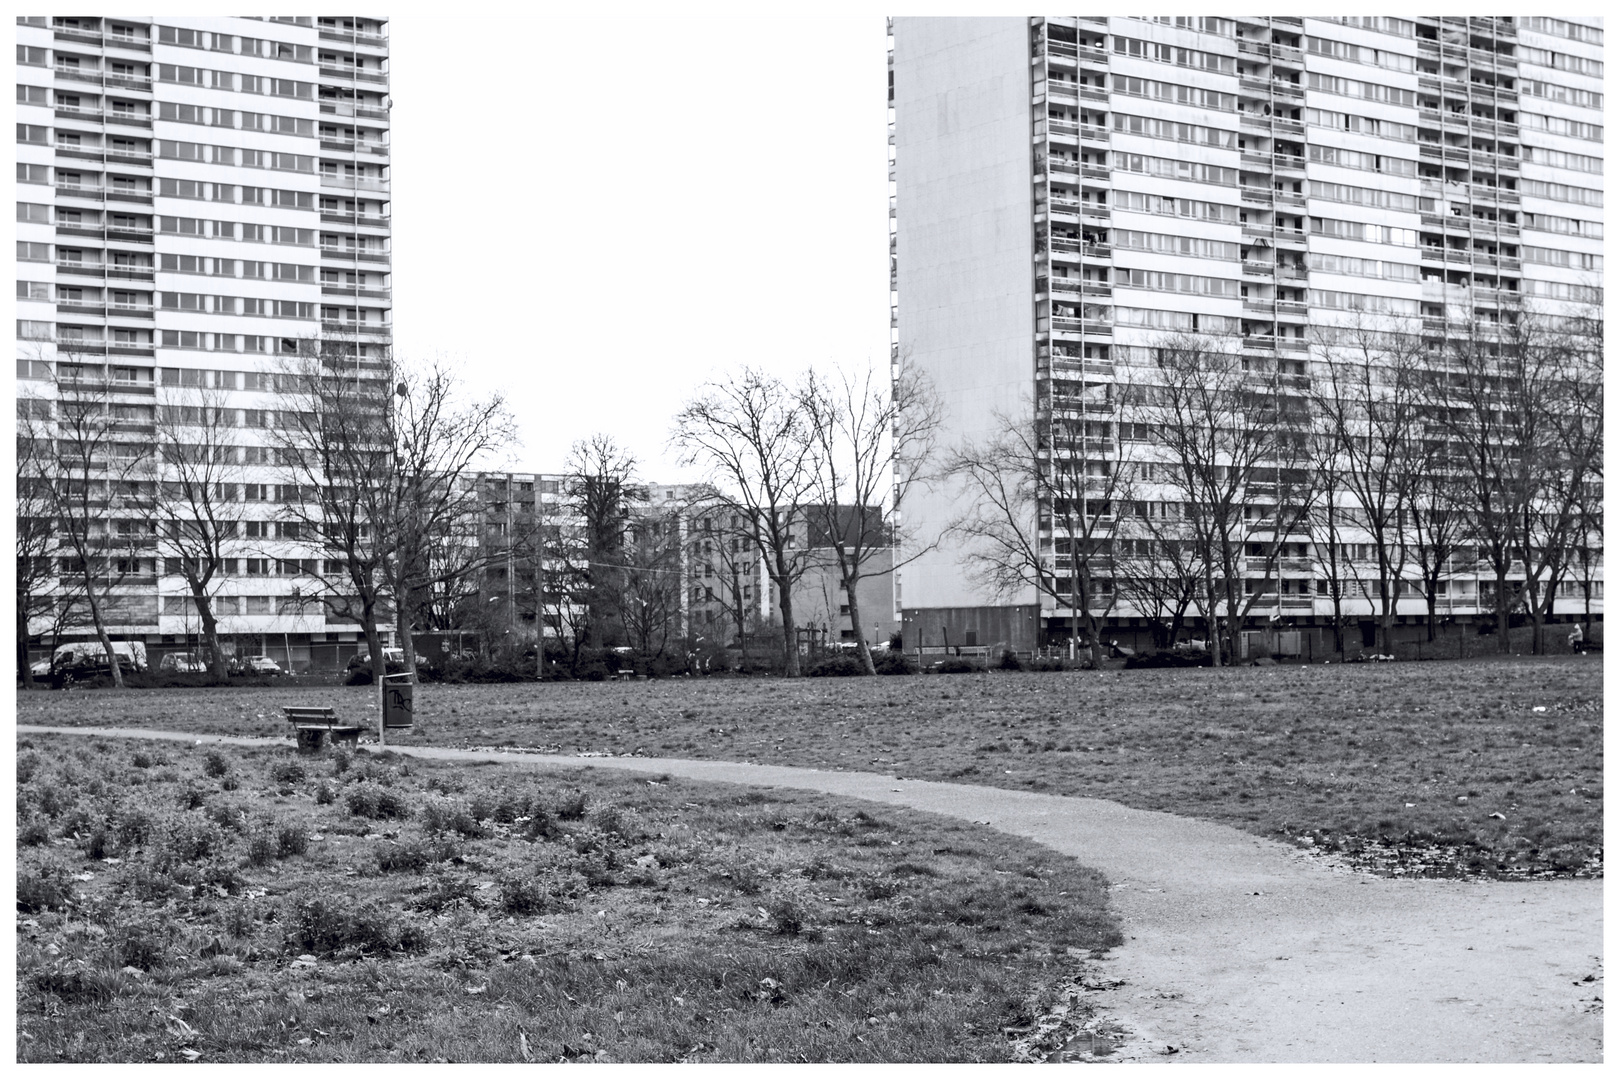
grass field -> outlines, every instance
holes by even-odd
[[[550,773],[419,761],[369,752],[302,756],[283,749],[204,748],[172,743],[28,736],[18,744],[18,1059],[24,1061],[978,1061],[1048,1056],[1084,1017],[1073,989],[1084,959],[1120,942],[1101,877],[1042,847],[953,821],[886,807],[876,815],[827,797],[583,770]]]
[[[1218,821],[1344,856],[1385,872],[1433,875],[1564,876],[1602,873],[1602,669],[1600,657],[1527,657],[1507,660],[1056,673],[1016,673],[817,680],[684,679],[608,684],[429,685],[418,688],[418,728],[405,741],[460,746],[521,746],[570,753],[697,757],[851,769],[1096,797]],[[19,720],[47,724],[124,724],[238,734],[281,734],[280,703],[333,703],[344,716],[376,717],[368,690],[329,687],[308,689],[42,693],[19,696]]]

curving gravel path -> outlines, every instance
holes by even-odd
[[[1602,882],[1565,880],[1527,883],[1390,880],[1348,871],[1228,827],[1096,800],[855,773],[685,759],[575,757],[399,746],[400,754],[449,760],[491,760],[536,766],[605,767],[723,782],[813,790],[954,816],[1037,840],[1107,874],[1129,941],[1100,964],[1093,1002],[1127,1034],[1111,1059],[1208,1062],[1601,1062],[1602,1056]],[[17,732],[285,746],[286,741],[117,728],[52,728],[18,725]]]

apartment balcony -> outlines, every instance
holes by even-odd
[[[323,174],[321,178],[321,186],[326,189],[349,191],[353,190],[370,191],[385,193],[389,192],[389,181],[385,179],[381,180],[368,178],[338,178]]]
[[[389,75],[385,72],[375,72],[368,70],[359,70],[341,66],[335,67],[323,65],[319,69],[320,77],[324,79],[333,79],[382,85],[387,85],[389,81]]]
[[[1274,227],[1269,223],[1245,222],[1242,227],[1243,234],[1250,237],[1270,239]]]
[[[103,119],[105,123],[137,127],[147,129],[152,129],[152,121],[150,117],[145,117],[123,112],[113,111],[104,114]]]
[[[1080,124],[1078,128],[1078,134],[1082,143],[1106,143],[1109,138],[1109,129],[1103,125]]]
[[[379,156],[389,156],[391,147],[387,144],[363,142],[355,140],[330,140],[322,139],[321,146],[323,151],[356,155]]]
[[[1278,316],[1304,319],[1308,312],[1308,306],[1305,301],[1293,300],[1278,300],[1275,305],[1275,310]]]
[[[1243,151],[1240,155],[1241,164],[1260,170],[1269,170],[1272,164],[1272,155],[1247,151]]]
[[[74,120],[90,125],[98,126],[102,123],[104,114],[101,109],[94,109],[57,104],[54,108],[55,116],[59,119]]]
[[[1305,158],[1299,155],[1278,153],[1273,156],[1273,168],[1291,171],[1304,171],[1306,164]]]
[[[102,34],[100,30],[93,30],[81,28],[61,26],[53,26],[54,39],[92,45],[100,47],[102,40]]]
[[[1304,126],[1302,122],[1289,119],[1274,115],[1271,119],[1271,126],[1273,133],[1303,138],[1304,134]]]
[[[1304,98],[1304,90],[1302,85],[1296,83],[1286,82],[1274,78],[1271,83],[1273,97],[1279,99],[1302,102]]]
[[[345,320],[341,321],[325,321],[321,323],[322,332],[329,334],[354,335],[364,335],[370,337],[385,337],[391,334],[391,324],[362,323]]]
[[[1243,204],[1257,207],[1270,208],[1272,201],[1272,189],[1258,186],[1240,186],[1241,197]]]
[[[1046,83],[1046,92],[1049,97],[1056,98],[1071,99],[1078,96],[1078,84],[1065,80],[1057,80],[1049,78]]]
[[[318,33],[321,40],[326,40],[364,45],[384,49],[388,48],[389,40],[387,35],[344,30],[326,27],[320,27]]]
[[[153,154],[149,149],[109,146],[105,150],[105,156],[107,160],[130,164],[138,164],[150,167],[153,160]]]
[[[351,102],[322,99],[320,103],[320,113],[325,114],[346,117],[366,118],[387,121],[390,115],[389,110],[385,108],[358,105]]]
[[[1305,281],[1308,276],[1308,270],[1303,265],[1279,264],[1276,273],[1277,278],[1281,280],[1292,280]]]
[[[1261,278],[1269,280],[1275,275],[1276,267],[1274,263],[1266,262],[1247,261],[1242,264],[1242,274],[1247,277]]]

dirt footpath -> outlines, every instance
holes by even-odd
[[[1039,841],[1107,874],[1129,940],[1098,966],[1094,1003],[1124,1034],[1111,1060],[1219,1062],[1596,1062],[1602,1061],[1602,881],[1505,882],[1395,881],[1347,871],[1229,827],[1092,800],[855,773],[677,759],[568,757],[413,747],[399,753],[444,759],[499,760],[541,766],[591,766],[820,791],[959,817]],[[127,729],[53,729],[19,726],[18,731],[260,744],[282,740],[232,739]]]

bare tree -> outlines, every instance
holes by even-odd
[[[1448,442],[1448,453],[1464,492],[1456,504],[1494,577],[1492,593],[1499,652],[1509,652],[1511,613],[1523,603],[1535,627],[1534,648],[1541,651],[1542,587],[1553,588],[1566,533],[1576,520],[1570,491],[1548,502],[1566,465],[1556,418],[1558,410],[1570,406],[1568,382],[1559,369],[1564,355],[1542,321],[1522,307],[1507,311],[1498,322],[1474,322],[1448,340],[1442,362],[1431,366],[1424,387],[1428,420]],[[1509,580],[1516,572],[1524,575],[1517,585]]]
[[[75,608],[77,590],[63,591],[58,573],[58,545],[53,490],[59,479],[51,472],[55,459],[55,442],[49,429],[53,416],[53,402],[48,398],[24,393],[17,402],[15,547],[16,551],[15,610],[19,675],[25,686],[32,686],[33,678],[27,647],[37,632],[35,626],[56,626]]]
[[[129,598],[120,591],[127,582],[155,574],[153,511],[155,472],[149,443],[133,439],[152,421],[152,405],[117,401],[109,373],[98,357],[83,356],[64,343],[58,346],[54,371],[54,400],[46,407],[30,407],[29,415],[19,418],[19,435],[36,448],[50,448],[38,465],[47,480],[45,504],[57,530],[56,543],[69,573],[77,579],[85,614],[106,654],[113,683],[120,688],[125,684],[108,627],[118,619],[130,622]]]
[[[648,658],[664,656],[671,638],[677,636],[680,623],[682,579],[682,507],[644,508],[633,515],[627,531],[621,579],[623,586],[621,609],[626,634],[640,655]]]
[[[324,556],[316,563],[315,574],[325,595],[328,619],[359,624],[371,660],[373,680],[380,690],[386,670],[382,650],[381,621],[393,615],[388,567],[396,537],[390,528],[394,519],[393,435],[388,415],[394,388],[391,363],[363,363],[340,341],[307,342],[298,356],[289,359],[277,382],[284,404],[273,430],[280,467],[313,497],[290,502],[284,516],[312,537]]]
[[[225,573],[226,548],[239,535],[242,517],[242,470],[235,432],[237,409],[225,407],[223,392],[200,387],[165,390],[157,406],[155,432],[162,476],[157,504],[160,552],[183,576],[198,616],[213,675],[222,680],[228,675],[211,589]]]
[[[1106,384],[1088,396],[1059,396],[1041,403],[1032,424],[998,414],[995,434],[984,443],[964,442],[949,456],[945,471],[961,479],[969,495],[969,508],[952,521],[948,530],[964,540],[964,560],[972,574],[991,592],[1006,598],[1032,588],[1069,612],[1071,642],[1088,641],[1093,667],[1101,664],[1100,625],[1113,601],[1112,577],[1113,527],[1121,471],[1111,454],[1114,403]],[[1044,536],[1051,536],[1049,554]]]
[[[1198,608],[1198,594],[1203,575],[1199,561],[1202,550],[1190,540],[1179,502],[1165,502],[1158,498],[1153,481],[1169,466],[1152,461],[1125,461],[1120,464],[1121,473],[1116,491],[1118,507],[1112,549],[1116,604],[1132,609],[1152,625],[1156,646],[1165,649],[1177,643],[1190,611]]]
[[[1241,628],[1261,593],[1245,584],[1271,579],[1286,543],[1302,529],[1312,497],[1306,450],[1307,402],[1274,364],[1252,370],[1241,356],[1209,339],[1187,334],[1164,338],[1152,351],[1153,363],[1132,414],[1150,425],[1163,461],[1167,463],[1164,488],[1183,508],[1189,536],[1198,549],[1204,578],[1200,605],[1211,622],[1224,617],[1224,633],[1211,634],[1210,653],[1216,666],[1233,657]]]
[[[1332,510],[1338,526],[1346,519],[1368,536],[1376,564],[1374,599],[1379,621],[1379,652],[1393,652],[1393,628],[1410,539],[1406,523],[1414,489],[1424,465],[1421,441],[1423,415],[1421,338],[1394,326],[1379,326],[1363,320],[1354,326],[1326,328],[1319,335],[1314,377],[1310,382],[1309,399],[1318,423],[1327,430],[1333,455],[1322,465],[1349,504]]]
[[[940,402],[926,376],[900,360],[885,380],[870,365],[862,372],[837,371],[831,378],[808,371],[799,392],[814,448],[814,481],[806,514],[830,546],[857,638],[862,625],[857,587],[882,551],[898,552],[902,527],[895,513],[906,493],[924,478],[931,462],[941,417]],[[869,649],[856,650],[867,675],[877,674]],[[908,558],[889,564],[894,570],[929,549],[911,544]]]
[[[386,415],[391,441],[391,490],[384,498],[395,540],[381,564],[395,602],[396,631],[407,669],[414,680],[416,669],[413,629],[418,598],[483,571],[487,554],[479,547],[459,542],[469,525],[475,528],[482,508],[476,488],[463,482],[482,464],[515,440],[516,426],[500,394],[471,402],[460,401],[456,388],[458,379],[439,362],[415,368],[395,361],[388,366],[394,393]]]
[[[682,464],[702,466],[716,482],[717,497],[736,510],[756,548],[765,554],[767,572],[777,592],[783,625],[784,670],[790,678],[801,674],[792,601],[793,589],[807,568],[807,548],[796,543],[795,521],[815,482],[814,445],[799,396],[774,376],[759,369],[745,368],[739,373],[708,385],[678,413],[672,441],[682,452]]]
[[[646,486],[635,481],[636,461],[608,435],[599,433],[572,445],[564,485],[567,505],[583,527],[586,548],[582,582],[585,608],[581,647],[600,647],[617,639],[624,628],[625,544],[630,525],[632,503],[646,499]]]

